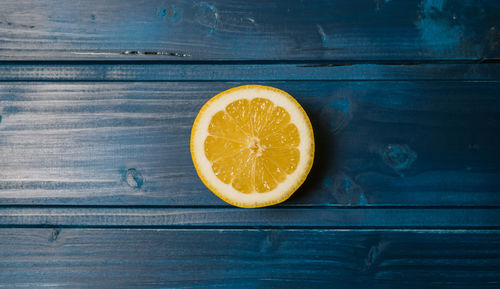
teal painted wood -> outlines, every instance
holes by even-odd
[[[199,1],[182,0],[166,1],[158,0],[142,2],[117,0],[107,1],[94,0],[81,2],[54,0],[33,1],[23,0],[3,0],[0,18],[0,59],[36,60],[47,59],[118,59],[137,60],[144,59],[191,60],[288,60],[305,59],[309,60],[358,59],[372,60],[389,59],[403,60],[410,59],[476,59],[500,57],[500,20],[498,16],[500,5],[498,1],[427,0],[419,1],[346,0],[338,1],[319,0],[309,1],[253,1],[245,2],[229,0]]]
[[[454,229],[463,228],[467,229],[500,228],[500,210],[493,208],[368,208],[361,207],[353,208],[269,208],[246,210],[238,208],[123,208],[104,208],[100,207],[90,208],[79,207],[61,208],[56,207],[44,208],[16,207],[12,208],[0,208],[0,227],[76,227],[109,228],[117,227],[136,228],[140,227],[155,228],[311,228],[409,228],[413,229],[426,228]]]
[[[417,63],[409,62],[401,64],[390,62],[382,62],[375,64],[348,62],[316,63],[301,62],[282,64],[229,64],[225,63],[209,64],[171,63],[143,62],[136,64],[128,62],[124,63],[110,62],[41,62],[36,64],[23,62],[0,62],[0,82],[19,81],[51,81],[56,82],[79,81],[225,81],[264,81],[268,82],[283,81],[299,81],[310,80],[319,81],[334,80],[338,81],[351,80],[404,80],[427,81],[450,80],[500,80],[500,64],[492,63],[470,63],[466,64],[448,63]]]
[[[0,286],[8,288],[26,287],[75,288],[87,287],[102,288],[333,288],[497,288],[500,280],[500,231],[449,231],[361,230],[357,231],[341,230],[127,230],[49,229],[0,229]]]
[[[500,283],[500,135],[499,60],[500,54],[499,1],[422,0],[398,1],[365,0],[261,1],[120,1],[4,0],[0,7],[0,287],[186,288],[498,288]],[[215,94],[230,87],[250,83],[270,84],[294,94],[310,115],[316,133],[317,161],[307,182],[288,202],[277,207],[249,210],[230,207],[211,194],[198,179],[191,164],[188,140],[192,122],[201,105]]]
[[[195,173],[189,152],[189,138],[192,122],[203,103],[220,91],[248,82],[184,82],[50,83],[29,82],[3,83],[0,87],[0,108],[2,119],[0,125],[0,204],[106,205],[197,206],[227,206],[205,188]],[[500,128],[500,88],[496,81],[285,81],[271,84],[294,95],[304,107],[311,118],[316,135],[317,153],[315,165],[306,183],[284,206],[498,206],[500,202],[500,153],[500,136],[496,133]]]

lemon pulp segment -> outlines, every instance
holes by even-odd
[[[224,111],[220,111],[213,116],[208,127],[209,136],[205,139],[204,148],[206,157],[212,164],[212,169],[218,179],[227,184],[231,183],[234,188],[243,193],[257,192],[262,193],[272,190],[281,182],[285,180],[286,176],[296,170],[300,157],[297,147],[300,142],[300,137],[296,126],[290,122],[290,117],[287,111],[280,106],[276,106],[269,100],[257,97],[251,100],[241,99],[228,104]]]

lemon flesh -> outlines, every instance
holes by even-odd
[[[310,121],[301,106],[286,92],[271,87],[255,85],[247,85],[238,87],[222,92],[207,102],[200,111],[193,126],[191,138],[191,151],[194,164],[198,174],[207,187],[223,200],[236,206],[249,208],[267,206],[285,201],[302,184],[311,168],[314,154],[314,139]]]

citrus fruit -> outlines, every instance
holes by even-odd
[[[227,203],[240,207],[249,208],[268,206],[282,202],[289,198],[305,180],[312,166],[314,155],[314,139],[312,127],[307,115],[298,102],[286,92],[272,87],[257,85],[246,85],[233,88],[220,93],[208,101],[201,109],[194,122],[191,133],[191,154],[196,171],[203,182],[210,190]]]

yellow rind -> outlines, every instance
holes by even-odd
[[[243,208],[256,208],[269,206],[281,203],[287,200],[305,181],[312,167],[314,159],[315,147],[314,134],[310,120],[307,114],[299,103],[291,95],[284,91],[273,87],[260,85],[255,85],[245,85],[232,88],[224,91],[211,98],[200,110],[195,120],[191,130],[190,145],[190,150],[192,159],[196,172],[206,187],[222,200],[232,205]],[[307,168],[299,181],[292,187],[282,195],[282,197],[276,200],[260,203],[247,204],[245,203],[234,202],[226,198],[210,185],[201,172],[195,158],[193,150],[193,145],[194,133],[199,123],[200,117],[210,104],[216,101],[225,94],[238,90],[244,89],[246,88],[260,88],[274,91],[284,95],[297,106],[303,115],[307,123],[309,129],[311,142],[311,147],[309,162],[306,167]]]

